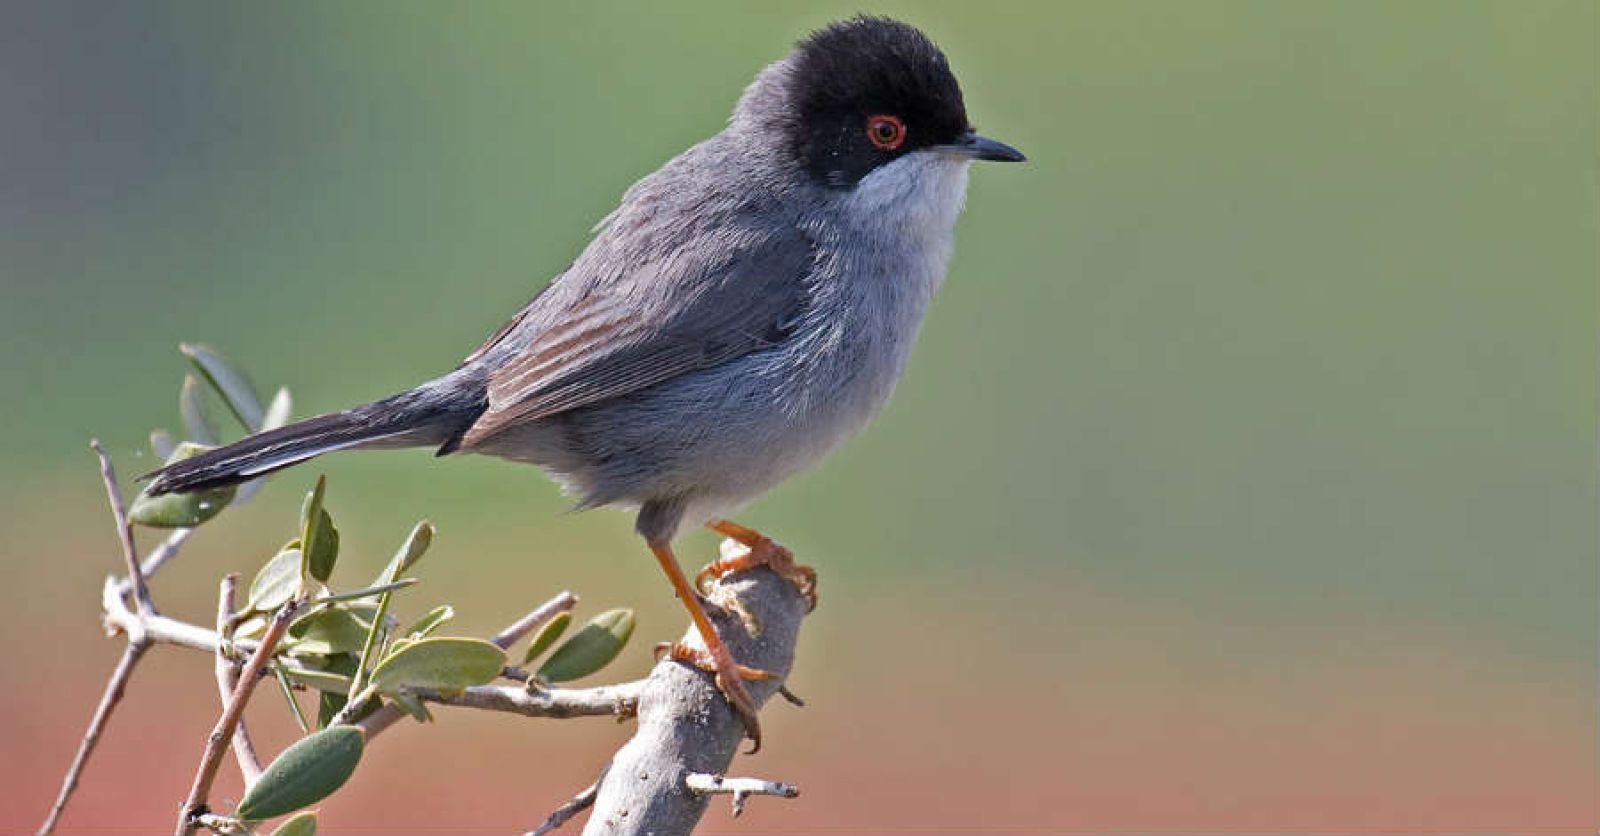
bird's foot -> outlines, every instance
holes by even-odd
[[[764,534],[727,521],[720,520],[707,524],[709,528],[745,546],[746,552],[713,560],[700,570],[695,577],[695,587],[703,592],[710,578],[721,578],[730,573],[765,565],[795,586],[807,603],[807,612],[814,610],[817,604],[817,573],[813,567],[797,563],[789,549]]]
[[[761,744],[761,733],[755,703],[742,681],[746,679],[770,679],[774,675],[767,671],[748,667],[737,663],[721,642],[716,642],[711,649],[695,647],[679,642],[662,642],[655,647],[658,660],[663,654],[674,661],[685,663],[713,675],[716,686],[734,709],[753,744],[750,753],[758,751]]]

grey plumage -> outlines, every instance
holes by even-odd
[[[457,369],[408,393],[279,429],[172,465],[159,473],[152,491],[188,490],[241,480],[335,449],[426,445],[447,452],[478,452],[536,464],[550,472],[584,506],[638,506],[638,531],[653,543],[668,541],[685,525],[723,516],[829,452],[881,409],[903,368],[926,307],[943,276],[971,159],[1020,159],[1020,153],[971,133],[956,85],[935,46],[905,25],[864,17],[817,34],[789,57],[766,68],[745,92],[725,130],[685,152],[633,186],[573,264]],[[904,146],[865,144],[856,111],[834,114],[841,107],[938,115],[909,123]],[[877,102],[883,89],[911,100]]]

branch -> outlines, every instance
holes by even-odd
[[[128,567],[129,577],[137,608],[143,613],[153,612],[154,608],[133,540],[130,526],[111,460],[97,438],[90,442],[91,448],[99,458],[102,478],[107,492],[108,500],[118,532],[123,554]]]
[[[639,699],[637,732],[614,756],[598,787],[595,805],[584,831],[586,836],[654,833],[663,836],[690,833],[708,807],[709,795],[689,789],[690,774],[724,775],[743,736],[742,724],[713,684],[711,676],[685,664],[665,660],[657,664],[645,682]],[[794,585],[765,567],[731,575],[710,585],[712,619],[737,660],[746,665],[771,672],[774,677],[745,683],[759,707],[779,690],[792,665],[798,633],[808,605]],[[691,626],[683,641],[698,646],[700,637]]]
[[[432,689],[412,689],[411,693],[423,700],[444,705],[504,712],[539,718],[564,719],[586,716],[616,716],[622,719],[633,716],[648,680],[637,680],[629,683],[580,689],[531,689],[521,686],[473,686],[459,692],[442,692]]]
[[[227,746],[242,717],[244,709],[262,672],[299,608],[300,600],[293,599],[278,609],[255,650],[246,664],[220,718],[210,734],[189,795],[181,808],[174,836],[191,836],[198,824],[197,818],[208,812],[206,801]]]
[[[533,610],[489,639],[489,641],[502,649],[507,649],[525,636],[542,626],[560,613],[572,610],[578,602],[577,596],[569,591],[563,591]]]
[[[732,813],[735,818],[742,814],[746,800],[753,795],[765,795],[791,799],[799,796],[799,789],[793,785],[756,778],[728,778],[718,774],[692,773],[685,778],[685,784],[692,791],[704,795],[732,793]]]
[[[233,734],[232,745],[241,774],[247,787],[253,784],[263,771],[247,728],[245,720],[241,717]],[[219,695],[225,709],[239,681],[240,665],[228,656],[228,642],[224,640],[217,643],[215,671]],[[217,618],[218,632],[220,637],[230,638],[230,625],[233,619],[234,599],[238,576],[231,573],[224,576],[220,586]]]
[[[60,791],[46,819],[37,832],[39,836],[49,836],[57,825],[60,817],[77,786],[80,776],[99,740],[113,711],[124,695],[126,685],[136,665],[150,645],[148,641],[134,641],[130,639],[119,662],[109,680],[76,755],[64,778]]]
[[[57,825],[114,710],[121,700],[134,669],[151,643],[144,630],[138,625],[123,630],[128,637],[128,643],[108,682],[74,758],[64,778],[56,799],[37,833],[41,836],[48,836]],[[138,557],[112,462],[100,442],[96,439],[89,444],[97,456],[111,511],[117,528],[121,550],[129,572],[127,581],[141,615],[153,616],[155,611]],[[126,592],[116,591],[117,608],[124,609],[121,598]],[[183,538],[177,538],[170,551],[175,553]]]
[[[544,822],[523,836],[546,836],[560,827],[580,812],[593,806],[597,798],[599,785],[604,779],[608,766],[594,783],[579,792],[571,799],[556,808]]]
[[[504,649],[563,611],[569,610],[577,604],[577,597],[569,591],[563,591],[497,633],[489,641]],[[537,714],[522,710],[521,706],[484,696],[479,704],[470,704],[459,701],[474,692],[495,686],[477,686],[453,698],[435,693],[430,697],[419,692],[419,697],[443,704],[465,705],[469,707],[491,708],[538,716],[563,717],[584,716],[599,713],[614,713],[625,716],[618,705],[618,710],[601,712],[580,712],[556,714]],[[368,740],[390,727],[407,715],[403,709],[391,702],[377,709],[357,724],[365,731]],[[545,694],[559,693],[555,689]],[[627,711],[631,714],[632,704]]]
[[[196,529],[190,528],[180,528],[174,530],[148,554],[141,564],[141,572],[146,581],[153,576],[170,560],[177,555],[180,549]],[[118,583],[118,595],[127,596],[133,589],[133,577],[125,576]]]

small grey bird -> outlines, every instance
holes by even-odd
[[[814,574],[768,537],[728,521],[726,516],[814,462],[864,427],[886,401],[905,365],[926,308],[944,274],[972,160],[1023,161],[1019,151],[973,132],[957,82],[938,46],[909,24],[865,15],[828,26],[803,39],[790,55],[764,69],[742,95],[725,130],[681,154],[631,187],[575,262],[451,372],[401,394],[269,431],[170,465],[154,474],[151,492],[191,491],[240,482],[335,450],[432,446],[441,455],[471,451],[539,465],[587,507],[637,507],[636,526],[692,616],[707,650],[675,648],[673,655],[709,670],[759,747],[759,725],[742,678],[761,674],[738,666],[714,630],[670,548],[685,526],[706,526],[749,547],[747,558],[712,563],[698,578],[765,564],[797,583],[814,605]]]

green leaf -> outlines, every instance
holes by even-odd
[[[286,547],[264,565],[254,578],[249,592],[249,603],[252,609],[264,611],[274,610],[299,594],[303,587],[300,550],[296,547]]]
[[[562,610],[541,628],[531,641],[524,656],[524,664],[528,664],[551,646],[560,637],[572,620],[571,612]]]
[[[292,400],[289,389],[285,387],[280,387],[265,410],[259,431],[263,432],[281,427],[288,423],[292,410]]]
[[[599,670],[616,658],[632,634],[635,624],[634,612],[630,609],[614,609],[597,615],[577,633],[560,646],[538,670],[538,675],[550,682],[562,682],[577,679]]]
[[[433,717],[423,701],[412,694],[401,692],[395,692],[389,696],[394,702],[419,722],[426,723],[432,721]]]
[[[487,641],[464,638],[430,638],[407,644],[391,653],[378,664],[372,674],[371,685],[379,690],[390,694],[407,687],[455,690],[492,681],[505,666],[505,653],[501,648]]]
[[[196,526],[215,516],[232,501],[236,490],[234,485],[190,493],[171,493],[154,496],[145,489],[136,496],[129,508],[129,518],[132,522],[154,528],[184,528]],[[213,448],[187,442],[177,445],[166,461],[167,465]]]
[[[288,818],[274,830],[270,836],[316,836],[318,823],[318,814],[314,811],[306,811]]]
[[[431,633],[454,617],[454,609],[449,605],[442,605],[435,608],[405,630],[403,634],[416,639],[426,638]]]
[[[270,620],[270,615],[265,612],[256,612],[242,620],[234,631],[234,638],[248,638],[255,637],[263,633]],[[246,612],[254,612],[254,607],[247,607]]]
[[[425,520],[416,524],[403,544],[386,566],[378,581],[379,584],[392,582],[408,569],[417,563],[430,546],[435,532],[434,527]]]
[[[151,432],[149,438],[150,447],[156,458],[166,462],[171,458],[177,447],[177,443],[171,434],[163,430],[158,429]]]
[[[292,646],[295,653],[313,653],[327,655],[357,652],[361,650],[372,623],[373,607],[355,607],[335,606],[318,610],[299,618],[290,625],[289,632],[296,640]]]
[[[198,343],[182,343],[179,347],[181,352],[188,356],[193,366],[218,393],[247,432],[252,433],[257,432],[263,423],[264,411],[254,387],[246,376],[213,348]]]
[[[358,666],[358,659],[352,654],[345,653],[327,657],[325,664],[330,674],[342,674],[340,680],[344,687],[337,689],[324,689],[320,695],[318,711],[318,727],[327,727],[334,716],[346,706],[348,700],[347,695],[353,685],[354,675]],[[382,705],[382,700],[374,697],[350,718],[351,722],[359,721]]]
[[[326,583],[331,575],[338,554],[339,544],[339,534],[331,517],[323,506],[326,481],[325,476],[319,476],[314,488],[308,493],[302,508],[301,518],[302,532],[301,543],[310,545],[306,548],[306,569],[313,578]]]
[[[204,397],[205,393],[199,380],[193,373],[185,375],[180,391],[179,401],[180,413],[189,440],[195,443],[205,445],[217,445],[219,438],[219,434],[210,416]]]
[[[277,757],[247,791],[235,813],[242,819],[257,821],[289,813],[322,800],[342,786],[354,771],[362,755],[365,735],[357,726],[339,725],[316,731],[293,744]]]
[[[293,681],[327,693],[336,693],[343,695],[348,691],[352,677],[332,671],[324,671],[306,667],[292,668],[285,666],[284,670],[287,677]]]

